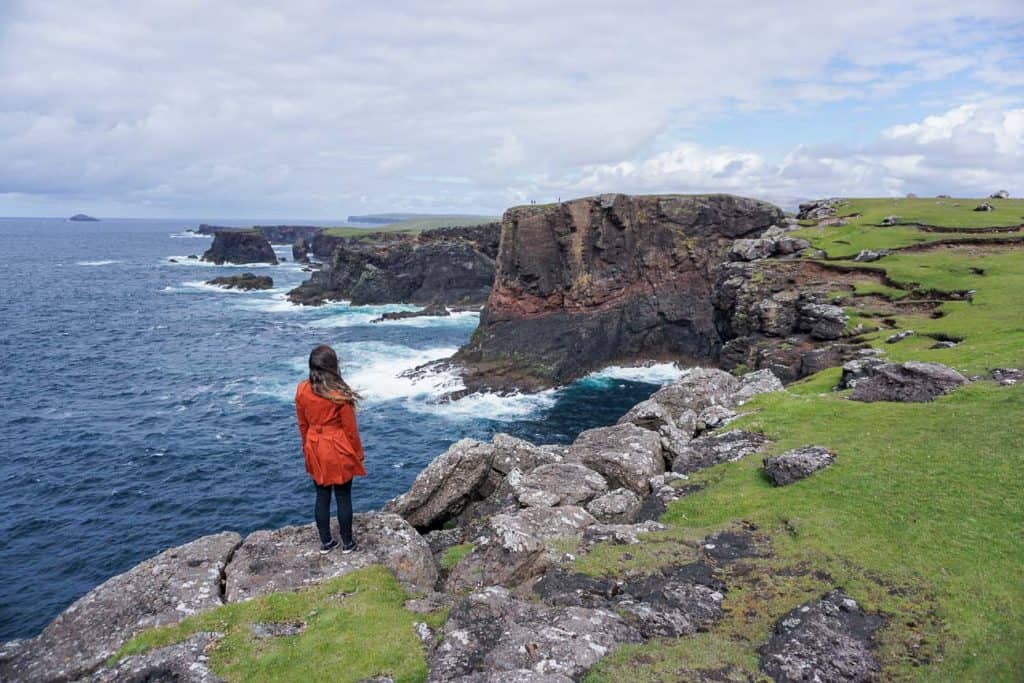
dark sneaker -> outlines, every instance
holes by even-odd
[[[330,552],[339,545],[336,540],[332,539],[331,541],[322,544],[320,548],[320,554],[326,554]]]
[[[349,543],[344,544],[342,547],[342,553],[345,554],[351,553],[359,549],[357,544],[354,540]]]

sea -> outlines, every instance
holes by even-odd
[[[420,471],[452,443],[465,437],[487,440],[501,431],[539,443],[570,443],[582,429],[614,423],[627,409],[682,372],[672,364],[606,368],[563,388],[527,395],[476,394],[451,402],[439,398],[461,385],[457,377],[442,372],[412,381],[402,372],[451,354],[468,339],[479,321],[476,311],[374,324],[383,312],[417,309],[410,305],[353,306],[343,301],[315,308],[290,304],[285,294],[308,277],[286,246],[275,247],[281,265],[214,266],[188,257],[207,250],[212,238],[189,232],[200,223],[243,225],[310,221],[194,219],[69,222],[62,219],[0,218],[0,586],[0,641],[33,636],[68,605],[99,584],[163,550],[221,530],[248,531],[312,522],[314,488],[303,466],[293,402],[295,385],[306,376],[308,352],[319,343],[330,343],[340,356],[344,376],[364,397],[357,414],[369,473],[353,485],[356,511],[379,509],[388,499],[406,490]],[[210,278],[246,272],[273,276],[273,290],[238,292],[204,284]]]

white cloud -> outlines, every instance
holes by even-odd
[[[205,3],[159,0],[129,6],[117,1],[21,0],[0,9],[0,213],[102,207],[117,214],[141,213],[337,217],[348,212],[395,209],[496,211],[517,198],[543,198],[616,182],[675,190],[674,183],[718,186],[751,193],[786,187],[795,169],[817,164],[832,177],[878,177],[878,163],[811,154],[810,148],[773,164],[767,149],[708,149],[697,141],[676,148],[665,144],[726,111],[809,110],[828,102],[864,103],[962,72],[990,89],[1019,87],[1019,0],[980,0],[967,7],[953,0],[869,1],[795,0],[779,5],[736,0],[711,4],[642,0],[629,6],[602,0],[411,3],[341,3],[324,0],[298,0],[279,10],[240,0]],[[928,143],[906,135],[887,140],[899,157],[902,147],[945,144],[954,156],[979,143],[964,132]],[[966,126],[1005,154],[1007,141],[972,124]]]

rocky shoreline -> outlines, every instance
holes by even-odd
[[[717,369],[695,368],[629,410],[615,425],[583,431],[571,445],[538,445],[500,433],[489,442],[462,439],[433,461],[405,493],[391,500],[382,511],[356,515],[355,532],[363,547],[359,553],[319,555],[313,525],[252,532],[246,538],[224,531],[167,551],[102,584],[77,601],[33,639],[8,643],[0,649],[0,679],[13,681],[218,680],[207,667],[206,648],[217,642],[217,634],[201,634],[179,645],[125,658],[110,669],[104,664],[130,637],[155,626],[177,623],[191,614],[271,593],[299,589],[376,564],[385,565],[413,597],[407,609],[452,609],[441,631],[422,633],[431,681],[576,681],[600,659],[623,645],[704,631],[722,617],[722,600],[730,589],[723,567],[770,551],[771,539],[741,526],[708,536],[697,555],[657,571],[620,580],[599,579],[572,571],[572,561],[603,544],[628,545],[664,528],[657,520],[668,504],[701,488],[688,483],[689,474],[720,463],[757,456],[769,442],[762,434],[737,430],[721,432],[745,402],[760,394],[785,390],[768,369],[736,376]],[[872,639],[885,618],[866,612],[838,587],[783,618],[761,649],[761,670],[776,680],[795,680],[810,672],[825,680],[875,680],[879,670]],[[967,381],[946,367],[927,363],[887,364],[868,354],[846,365],[841,386],[861,390],[851,400],[927,400]],[[785,486],[832,464],[840,456],[810,444],[764,461],[765,477]],[[453,565],[443,561],[453,548],[467,549]],[[881,389],[884,396],[869,398],[865,387]]]

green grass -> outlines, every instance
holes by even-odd
[[[449,547],[442,555],[439,562],[442,569],[449,570],[453,568],[460,561],[466,556],[474,550],[474,544],[470,542]]]
[[[724,601],[725,617],[705,634],[626,647],[600,662],[586,678],[590,683],[622,680],[667,681],[695,678],[694,671],[719,671],[723,677],[758,677],[756,649],[766,641],[775,622],[790,609],[839,585],[864,605],[889,617],[877,645],[885,680],[1024,681],[1024,420],[1024,386],[1000,387],[990,380],[979,381],[930,403],[858,403],[833,390],[841,370],[832,368],[789,386],[787,392],[758,397],[732,427],[764,431],[772,440],[767,455],[807,444],[825,445],[839,454],[835,465],[791,486],[774,489],[760,472],[761,456],[721,465],[690,477],[706,488],[672,504],[662,519],[670,528],[648,536],[637,546],[603,546],[575,561],[576,569],[595,575],[635,574],[697,558],[700,538],[743,520],[770,538],[772,554],[722,569],[729,590]],[[891,329],[867,337],[893,360],[937,360],[969,374],[984,374],[993,367],[1024,367],[1024,250],[1007,246],[968,247],[897,253],[871,265],[884,267],[892,280],[915,290],[915,294],[976,289],[973,301],[944,302],[939,319],[926,313],[894,315],[899,329],[914,329],[917,334],[895,345],[883,343]],[[891,228],[863,228],[864,239],[875,247],[897,247],[904,234]],[[930,335],[964,338],[952,349],[932,350]],[[904,290],[858,285],[857,291],[895,298]],[[829,243],[845,226],[815,231],[815,246]],[[877,213],[911,213],[890,209],[890,200],[872,200]],[[941,216],[921,214],[919,219],[942,220]]]
[[[839,216],[848,216],[846,226],[808,227],[792,233],[811,241],[815,247],[825,250],[830,257],[851,257],[865,249],[900,248],[918,244],[943,240],[990,238],[994,239],[1023,238],[1024,233],[985,233],[971,232],[980,228],[1021,226],[1024,222],[1024,200],[948,199],[851,199],[837,210]],[[948,228],[963,228],[958,232],[929,232],[918,229],[917,224]],[[899,215],[900,225],[886,227],[878,227],[883,218],[889,215]],[[991,202],[997,209],[992,212],[976,212],[972,209],[983,201]]]
[[[342,227],[326,228],[325,233],[332,236],[341,237],[353,237],[366,236],[378,232],[397,232],[414,234],[427,230],[444,227],[473,226],[485,223],[499,221],[501,217],[478,215],[459,215],[437,215],[412,218],[389,224],[375,225],[371,227]]]
[[[210,663],[214,672],[229,681],[356,681],[378,675],[388,675],[396,681],[410,682],[426,680],[427,669],[422,646],[413,629],[414,622],[423,621],[434,627],[443,624],[447,613],[414,614],[402,608],[407,595],[391,573],[383,566],[372,566],[305,590],[271,594],[246,602],[229,604],[188,618],[177,625],[145,631],[126,643],[111,661],[181,641],[198,632],[213,631],[225,634],[211,654]],[[257,622],[305,622],[306,630],[299,635],[257,640],[250,627]]]

